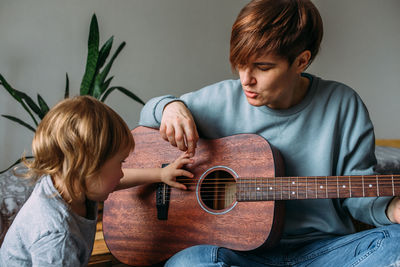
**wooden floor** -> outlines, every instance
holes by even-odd
[[[114,257],[112,255],[106,245],[102,229],[102,218],[103,204],[99,203],[98,219],[94,244],[92,254],[88,266],[95,267],[99,267],[120,266],[124,266]]]

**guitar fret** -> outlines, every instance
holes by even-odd
[[[249,179],[249,198],[250,200],[254,200],[254,182],[252,182],[252,179]]]
[[[296,187],[297,187],[297,184],[295,180],[296,177],[292,177],[291,184],[290,193],[291,191],[291,196],[293,199],[297,199],[298,197],[297,198],[297,193],[298,191]]]
[[[365,193],[364,180],[364,175],[362,175],[362,187],[363,193],[363,197],[365,197]]]
[[[308,199],[308,192],[307,194],[308,191],[308,187],[307,189],[308,180],[306,175],[305,179],[306,177],[306,199]]]
[[[328,180],[327,175],[325,178],[326,184],[325,188],[326,190],[326,198],[328,198]]]
[[[256,179],[254,178],[251,179],[253,180],[252,183],[253,188],[252,193],[253,197],[257,202],[257,188]]]
[[[250,200],[250,184],[251,183],[247,182],[247,190],[246,190],[248,195],[246,199],[249,200]]]
[[[295,179],[297,177],[292,177],[290,191],[291,197],[294,199],[298,199],[297,194],[298,194],[297,185]]]
[[[257,178],[254,179],[255,189],[255,194],[256,202],[258,199],[258,194],[259,190],[257,182]]]
[[[315,197],[317,200],[318,196],[317,181],[317,177],[315,177],[314,181],[315,179],[315,194],[316,196]]]
[[[249,181],[249,198],[250,200],[254,200],[253,196],[254,190],[252,187],[254,186],[254,182],[253,184],[250,178]]]
[[[293,199],[297,199],[297,193],[298,191],[296,187],[297,187],[297,184],[295,180],[296,177],[292,177],[291,184],[290,193],[291,191],[291,196]]]
[[[254,192],[254,195],[256,199],[256,202],[258,200],[257,196],[258,198],[258,191],[257,182],[257,178],[254,178],[254,190],[253,188]]]
[[[392,180],[391,178],[392,182],[392,192],[393,196],[395,196],[394,187],[394,182],[393,173],[391,176]]]
[[[339,185],[338,176],[336,176],[337,188],[337,197],[340,198],[339,189]]]
[[[254,182],[252,182],[252,179],[249,179],[249,198],[250,200],[254,200]]]
[[[350,176],[348,176],[349,184],[349,188],[350,192],[349,190],[350,194],[350,199],[352,197],[351,184]]]
[[[376,175],[377,191],[377,195],[379,196],[379,188],[378,175]]]
[[[273,188],[271,179],[274,179],[272,178],[268,178],[267,193],[268,200],[273,200],[272,192],[273,192],[272,190]]]

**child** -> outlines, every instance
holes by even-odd
[[[106,200],[109,194],[113,191],[146,183],[163,182],[177,188],[186,189],[184,185],[175,181],[177,176],[193,177],[191,173],[182,169],[183,165],[193,163],[186,152],[173,163],[162,169],[120,169],[124,160],[134,148],[134,141],[128,126],[111,108],[91,97],[81,96],[62,101],[49,111],[36,130],[32,145],[34,160],[26,163],[30,170],[29,173],[37,183],[30,197],[19,212],[7,233],[0,251],[0,266],[86,266],[91,254],[96,230],[97,202]]]

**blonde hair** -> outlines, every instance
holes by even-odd
[[[61,180],[72,199],[77,199],[79,193],[86,193],[86,180],[95,177],[97,173],[105,162],[122,149],[129,148],[130,152],[134,147],[134,142],[133,137],[127,125],[118,114],[105,104],[89,96],[80,96],[73,98],[64,100],[60,102],[49,111],[38,126],[32,144],[32,149],[34,160],[24,162],[29,168],[29,174],[36,182],[42,175],[48,175],[55,176]]]

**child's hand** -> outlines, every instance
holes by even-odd
[[[161,169],[161,181],[171,186],[179,189],[186,190],[187,188],[185,185],[176,181],[176,177],[179,176],[185,176],[191,178],[193,178],[193,174],[188,171],[181,169],[184,165],[193,163],[194,161],[195,160],[191,159],[192,155],[187,152],[185,152],[172,163],[165,167]]]

